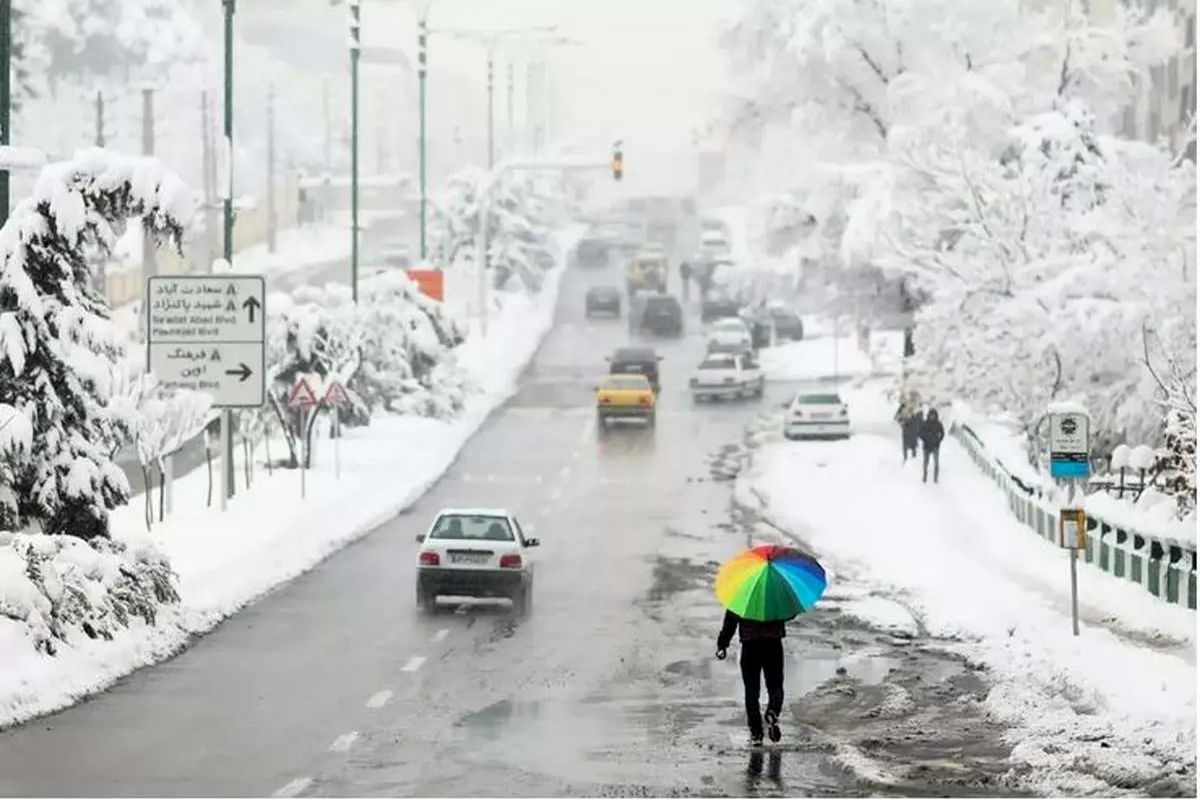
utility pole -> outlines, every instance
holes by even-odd
[[[358,296],[358,248],[359,226],[359,155],[358,151],[359,123],[358,95],[360,46],[360,0],[350,0],[349,4],[351,16],[350,23],[351,95],[351,148],[352,154],[351,177],[351,204],[352,208],[351,235],[352,240],[351,259],[351,276],[352,298],[357,304]]]
[[[330,84],[330,80],[327,75],[323,82],[323,109],[324,131],[323,156],[324,169],[327,173],[332,171],[332,130]]]
[[[143,102],[142,115],[142,154],[149,156],[154,154],[155,147],[154,124],[154,90],[150,88],[143,88],[142,95]],[[142,280],[157,275],[157,270],[155,246],[149,230],[143,230],[142,262]]]
[[[506,112],[507,125],[506,146],[506,155],[511,156],[515,147],[514,106],[514,61],[510,58],[507,65],[507,94],[506,103],[507,107]]]
[[[277,238],[277,224],[275,170],[275,93],[275,85],[271,84],[268,89],[267,108],[267,181],[266,199],[267,205],[267,242],[268,252],[272,253],[276,252]]]
[[[0,0],[0,145],[10,145],[11,99],[11,0]],[[7,222],[9,214],[9,174],[7,170],[0,170],[0,226]]]
[[[428,8],[418,20],[418,67],[419,89],[419,190],[420,257],[423,262],[427,257],[427,204],[426,181],[426,93],[427,71],[427,18]]]
[[[227,155],[224,195],[224,236],[223,249],[228,268],[233,269],[233,240],[234,224],[233,191],[234,152],[233,147],[233,21],[236,0],[223,0],[225,16],[224,21],[224,151]],[[226,408],[221,411],[222,465],[224,489],[222,493],[222,509],[226,506],[228,499],[235,495],[236,471],[232,463],[234,447],[231,411]]]
[[[103,148],[105,145],[105,134],[104,103],[103,92],[99,89],[96,94],[95,107],[95,146]]]
[[[487,58],[487,96],[488,100],[487,111],[487,141],[488,157],[487,162],[489,171],[494,167],[494,106],[493,102],[494,94],[494,50],[489,47]]]

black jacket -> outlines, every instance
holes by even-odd
[[[919,434],[923,445],[928,450],[935,450],[939,448],[941,442],[944,437],[944,429],[935,411],[931,411],[925,420],[921,422]]]
[[[727,649],[732,640],[735,629],[739,634],[739,639],[743,642],[766,639],[780,639],[786,636],[785,625],[784,621],[764,622],[744,619],[727,609],[717,643],[717,650]]]

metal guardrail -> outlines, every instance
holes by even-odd
[[[1088,514],[1083,557],[1085,561],[1116,577],[1126,579],[1143,587],[1151,594],[1166,602],[1195,610],[1197,605],[1196,548],[1188,548],[1112,524],[1099,517]],[[998,459],[988,453],[982,441],[969,426],[958,424],[951,433],[962,444],[977,466],[1005,493],[1008,505],[1016,519],[1049,541],[1057,543],[1058,507],[1009,473]]]

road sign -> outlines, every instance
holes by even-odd
[[[347,404],[351,401],[343,385],[339,382],[333,382],[328,389],[321,403],[326,406],[338,406]]]
[[[301,378],[293,387],[289,394],[288,403],[289,407],[297,409],[305,409],[317,406],[319,402],[314,392],[306,379]]]
[[[1086,512],[1082,509],[1071,509],[1065,508],[1060,510],[1059,533],[1059,541],[1060,547],[1067,548],[1081,549],[1085,547],[1086,520]]]
[[[265,282],[261,276],[232,275],[157,276],[147,279],[147,367],[165,388],[201,391],[212,394],[214,407],[259,407],[265,401]]]
[[[440,270],[425,270],[411,269],[406,272],[411,280],[417,283],[419,290],[426,296],[438,301],[444,301],[444,273]]]
[[[1056,479],[1086,478],[1090,475],[1089,452],[1089,417],[1085,412],[1056,412],[1050,414],[1051,476]]]

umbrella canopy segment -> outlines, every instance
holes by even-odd
[[[826,572],[812,556],[797,549],[775,545],[763,545],[745,551],[724,564],[719,571],[715,583],[715,594],[722,605],[745,619],[764,621],[786,620],[812,608],[821,596],[826,586]]]

